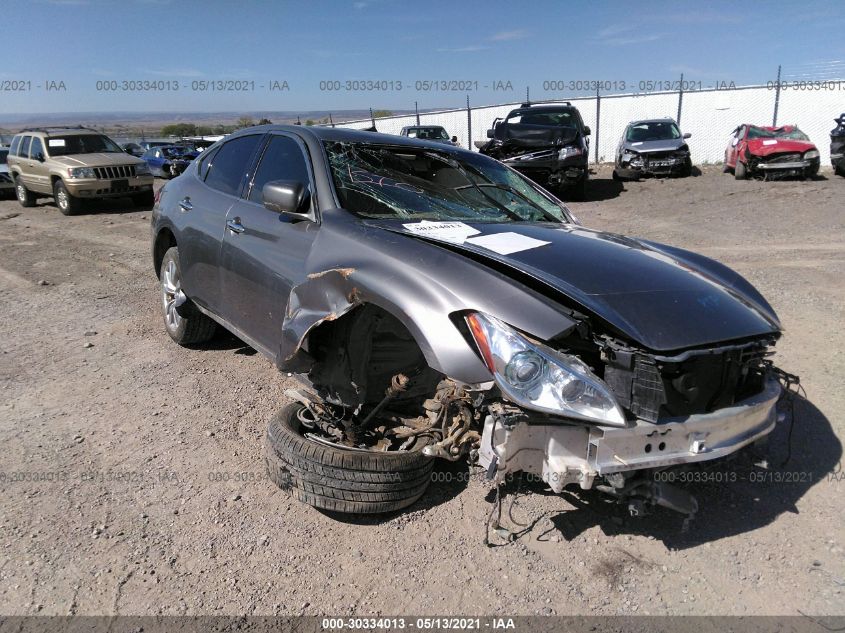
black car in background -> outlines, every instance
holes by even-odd
[[[500,160],[540,184],[554,190],[568,190],[573,197],[581,200],[585,195],[589,173],[588,159],[590,127],[584,125],[580,112],[568,102],[559,104],[531,105],[527,103],[509,113],[505,119],[496,119],[486,136],[491,140],[479,148],[481,153]]]

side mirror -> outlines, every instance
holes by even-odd
[[[591,128],[588,126],[584,126],[584,134],[587,136],[591,135]]]
[[[491,139],[494,138],[494,130],[492,129],[488,129],[486,133],[487,138]]]
[[[684,133],[683,135],[683,139],[687,139],[691,137],[691,133]]]
[[[310,196],[308,189],[303,183],[297,181],[277,180],[266,183],[262,189],[264,207],[274,212],[291,216],[298,219],[310,219],[310,215],[307,210],[303,210]]]
[[[37,152],[34,158],[39,162],[43,162],[45,161],[45,157],[43,153],[44,152]]]
[[[458,142],[458,138],[456,135],[451,137],[451,141],[454,143],[456,143]]]

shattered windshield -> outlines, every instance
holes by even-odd
[[[796,127],[786,128],[779,128],[770,130],[755,126],[750,126],[747,137],[749,139],[764,138],[777,138],[806,141],[809,141],[809,137]]]
[[[666,140],[676,140],[681,138],[681,134],[675,123],[671,122],[645,122],[629,126],[625,140],[633,142],[661,141]]]
[[[572,222],[565,207],[543,194],[519,174],[496,161],[481,155],[433,150],[428,148],[355,142],[325,142],[325,147],[336,191],[343,208],[361,217],[449,221],[499,222],[538,221]]]

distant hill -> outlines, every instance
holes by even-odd
[[[310,119],[316,122],[329,117],[335,122],[369,118],[370,114],[369,109],[331,110],[220,112],[89,112],[37,114],[29,113],[0,114],[0,132],[17,130],[24,127],[67,125],[80,125],[118,132],[140,132],[155,133],[165,125],[177,123],[190,123],[207,126],[235,124],[241,117],[249,117],[256,121],[267,118],[274,123],[295,123],[298,119],[304,124],[306,120]],[[408,110],[391,110],[395,114],[408,114]]]

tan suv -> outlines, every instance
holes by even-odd
[[[145,162],[128,154],[109,138],[93,129],[77,127],[73,128],[33,128],[23,130],[13,138],[7,158],[9,173],[14,183],[17,197],[23,207],[33,206],[39,197],[52,196],[63,215],[72,215],[79,212],[85,200],[112,197],[131,197],[137,206],[152,206],[154,202],[153,178]]]

